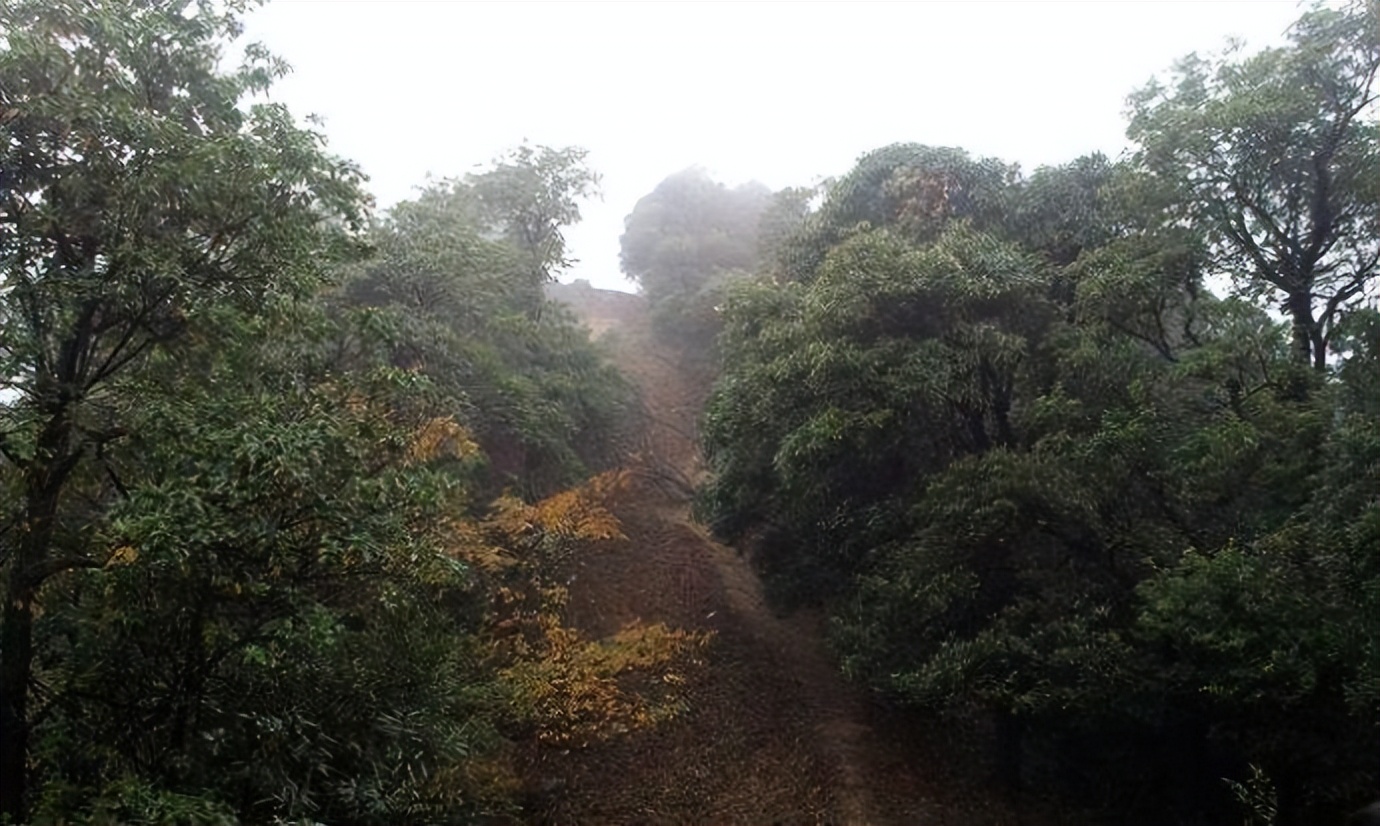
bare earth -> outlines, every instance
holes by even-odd
[[[533,807],[542,822],[553,824],[836,824],[840,826],[934,825],[971,826],[1043,822],[1017,813],[1002,797],[971,778],[971,759],[946,757],[958,750],[902,715],[882,709],[840,676],[823,641],[820,618],[802,613],[778,617],[764,600],[759,580],[741,554],[714,541],[690,519],[683,483],[700,479],[704,471],[693,436],[704,393],[703,380],[678,367],[675,356],[651,337],[645,307],[639,298],[586,290],[571,302],[589,328],[604,334],[620,365],[642,392],[649,423],[629,461],[641,471],[633,492],[618,508],[629,541],[584,560],[571,587],[570,617],[575,626],[604,635],[635,619],[715,632],[705,669],[691,682],[686,713],[668,724],[603,745],[545,757],[529,770],[534,787]]]

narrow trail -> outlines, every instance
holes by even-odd
[[[852,826],[989,825],[1023,823],[991,795],[975,794],[944,762],[921,753],[907,723],[877,707],[840,675],[824,643],[821,619],[805,612],[779,617],[766,602],[759,579],[740,553],[716,542],[690,518],[684,485],[701,480],[704,470],[694,438],[705,383],[688,374],[653,336],[640,298],[616,298],[616,309],[575,305],[593,331],[606,331],[620,366],[636,385],[645,403],[647,427],[632,453],[637,482],[617,511],[630,542],[583,561],[571,586],[570,621],[590,633],[606,634],[635,619],[715,632],[706,666],[689,687],[687,712],[669,724],[607,744],[548,758],[537,770],[548,793],[533,806],[546,824],[827,824]]]

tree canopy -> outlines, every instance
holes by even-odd
[[[607,467],[627,388],[568,315],[545,302],[541,286],[569,262],[562,235],[597,181],[581,150],[522,146],[465,180],[438,182],[380,216],[371,216],[359,173],[265,94],[284,65],[252,45],[241,69],[222,68],[247,3],[113,1],[6,4],[0,11],[0,481],[0,584],[5,590],[0,675],[0,820],[11,823],[461,823],[515,812],[513,743],[584,745],[675,716],[677,673],[705,639],[650,622],[627,627],[614,640],[593,640],[562,624],[564,568],[575,548],[621,535],[607,505],[621,490],[617,472],[582,480]],[[627,692],[628,674],[665,686],[661,692]]]
[[[845,670],[899,703],[948,715],[990,714],[1007,781],[1063,791],[1124,814],[1133,800],[1161,800],[1144,822],[1220,822],[1234,807],[1265,823],[1321,823],[1363,803],[1376,778],[1367,747],[1380,732],[1373,622],[1377,612],[1376,502],[1356,493],[1376,485],[1373,360],[1376,151],[1373,7],[1307,12],[1282,49],[1179,63],[1172,83],[1133,95],[1130,133],[1142,151],[1115,164],[1097,155],[1023,176],[1014,166],[954,149],[906,144],[877,149],[831,185],[779,251],[775,277],[739,285],[726,303],[720,377],[705,416],[704,443],[714,475],[701,494],[700,512],[724,538],[747,542],[776,599],[824,605]]]
[[[622,269],[629,278],[636,282],[653,306],[655,327],[663,339],[675,343],[690,362],[707,361],[720,326],[717,309],[727,283],[757,271],[764,260],[761,225],[774,208],[776,197],[767,187],[755,181],[732,188],[713,180],[703,168],[693,167],[668,176],[650,193],[639,200],[625,220],[625,231],[620,240]]]
[[[727,271],[752,272],[759,259],[757,222],[771,200],[771,190],[756,181],[732,189],[713,180],[704,169],[693,167],[666,177],[652,192],[640,200],[625,221],[626,228],[621,240],[623,270],[654,300],[678,294],[694,294],[714,274]]]
[[[711,635],[638,619],[603,637],[573,626],[567,606],[583,553],[627,540],[614,507],[668,509],[629,494],[633,392],[602,349],[544,289],[575,262],[565,236],[601,183],[582,148],[522,144],[463,178],[430,180],[411,198],[375,213],[360,170],[268,95],[287,67],[260,46],[236,47],[251,0],[13,0],[0,5],[0,743],[0,822],[16,824],[442,824],[515,822],[525,815],[517,763],[644,733],[682,714]],[[623,269],[646,293],[659,333],[718,370],[700,429],[709,473],[694,508],[714,533],[749,553],[777,607],[818,609],[842,671],[893,707],[978,734],[1005,782],[1131,823],[1334,823],[1375,791],[1380,720],[1380,120],[1380,7],[1372,1],[1305,11],[1281,47],[1186,59],[1128,99],[1132,152],[1114,161],[1098,153],[1032,171],[958,148],[901,142],[864,154],[850,171],[818,187],[725,186],[696,166],[669,176],[631,210],[621,240]]]
[[[1367,295],[1380,269],[1380,244],[1374,229],[1380,218],[1380,197],[1374,172],[1380,161],[1374,112],[1376,75],[1380,67],[1380,27],[1374,2],[1349,10],[1317,9],[1303,16],[1290,32],[1290,44],[1244,57],[1234,54],[1208,59],[1193,55],[1179,61],[1167,82],[1154,82],[1131,97],[1132,117],[1129,134],[1140,146],[1143,166],[1183,190],[1169,217],[1193,220],[1205,229],[1214,252],[1216,269],[1259,297],[1267,297],[1291,319],[1295,358],[1324,370],[1334,329],[1345,311]]]
[[[15,532],[6,556],[6,592],[0,678],[0,814],[23,820],[35,598],[48,579],[70,569],[103,565],[104,560],[75,541],[81,530],[63,518],[73,483],[87,464],[127,431],[122,382],[160,348],[181,339],[226,306],[249,311],[278,295],[305,295],[321,283],[322,263],[338,256],[359,224],[364,202],[355,168],[323,152],[320,135],[300,129],[281,106],[250,102],[282,69],[270,56],[252,48],[242,69],[220,73],[221,43],[239,32],[238,16],[206,2],[184,14],[180,7],[130,2],[91,7],[83,3],[19,3],[6,6],[5,47],[0,54],[0,159],[5,184],[0,196],[0,260],[4,263],[0,328],[0,383],[18,398],[4,407],[0,444],[12,470]]]

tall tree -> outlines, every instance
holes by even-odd
[[[705,415],[705,447],[714,477],[702,492],[700,508],[721,535],[747,538],[772,594],[822,600],[847,671],[912,707],[990,713],[1003,776],[1087,794],[1114,786],[1162,802],[1147,822],[1219,823],[1233,804],[1224,775],[1274,790],[1281,825],[1328,821],[1375,782],[1362,745],[1375,733],[1373,634],[1362,631],[1375,609],[1374,504],[1354,497],[1374,475],[1361,469],[1373,454],[1373,314],[1352,311],[1336,329],[1337,371],[1328,380],[1289,362],[1289,329],[1252,301],[1218,298],[1203,287],[1212,248],[1192,220],[1164,222],[1164,205],[1183,194],[1145,171],[1091,157],[1023,179],[999,161],[976,161],[959,150],[901,145],[871,153],[827,191],[823,205],[782,249],[780,274],[733,290],[724,315],[723,371]]]
[[[651,304],[654,330],[664,342],[674,345],[686,365],[696,365],[702,373],[707,371],[721,325],[719,312],[727,286],[758,270],[763,258],[760,224],[775,199],[768,188],[754,181],[732,188],[714,180],[703,168],[692,167],[666,177],[651,193],[640,199],[625,220],[625,233],[620,237],[622,270],[639,285]]]
[[[672,295],[692,295],[705,285],[717,272],[755,270],[758,260],[758,222],[771,200],[771,191],[756,181],[732,189],[712,179],[703,168],[692,167],[667,177],[649,194],[640,200],[625,220],[625,231],[620,240],[623,271],[640,285],[653,302]]]
[[[1343,10],[1317,9],[1303,16],[1290,32],[1290,44],[1240,59],[1232,55],[1211,59],[1190,56],[1179,62],[1168,85],[1153,83],[1131,97],[1133,117],[1127,134],[1141,145],[1140,158],[1147,168],[1182,187],[1182,197],[1170,220],[1188,219],[1212,229],[1220,270],[1236,279],[1252,296],[1270,296],[1290,319],[1295,360],[1324,370],[1334,329],[1347,308],[1363,297],[1380,272],[1380,190],[1375,169],[1380,168],[1380,129],[1375,116],[1375,79],[1380,66],[1380,6],[1372,1]]]
[[[553,280],[558,272],[574,262],[567,255],[563,229],[580,220],[580,201],[598,193],[599,175],[585,163],[587,151],[578,147],[556,148],[523,144],[498,159],[491,170],[467,177],[465,182],[471,187],[480,211],[489,228],[503,236],[525,255],[530,273],[540,281]]]
[[[26,823],[26,781],[35,602],[44,581],[67,569],[100,565],[62,521],[69,485],[82,466],[123,435],[121,379],[139,370],[150,354],[194,329],[225,303],[249,308],[280,295],[311,291],[360,218],[362,202],[355,168],[324,153],[321,136],[298,127],[284,107],[250,99],[265,92],[285,67],[258,47],[247,48],[245,65],[229,72],[219,69],[225,45],[239,35],[247,1],[115,0],[97,5],[77,0],[19,0],[0,9],[0,170],[0,387],[11,399],[0,411],[0,445],[18,490],[2,552],[5,595],[0,663],[0,818]]]
[[[348,266],[338,298],[343,304],[370,306],[396,319],[393,362],[425,376],[459,404],[453,414],[473,432],[490,461],[492,481],[501,486],[517,485],[527,493],[545,493],[582,477],[587,465],[601,464],[623,400],[621,380],[569,315],[545,300],[543,289],[550,273],[519,234],[507,231],[510,219],[489,214],[485,202],[500,179],[513,186],[503,188],[504,215],[547,215],[549,238],[558,238],[566,221],[578,215],[579,181],[591,179],[573,166],[538,192],[516,185],[542,175],[520,173],[509,155],[491,171],[428,186],[415,199],[394,206],[371,228],[368,238],[375,255]],[[578,149],[540,151],[566,159],[580,157]],[[569,209],[551,210],[549,202],[569,203]]]

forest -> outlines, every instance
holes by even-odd
[[[700,166],[674,172],[632,207],[619,245],[636,297],[556,284],[574,262],[565,237],[602,180],[584,148],[522,143],[463,176],[426,180],[404,201],[378,209],[360,166],[331,152],[323,127],[273,101],[288,64],[241,37],[250,0],[9,0],[0,7],[0,825],[137,824],[893,823],[1339,826],[1380,796],[1380,7],[1375,0],[1304,8],[1281,46],[1184,57],[1126,99],[1129,152],[1033,169],[952,147],[903,142],[876,148],[833,177],[792,188],[725,184]]]

